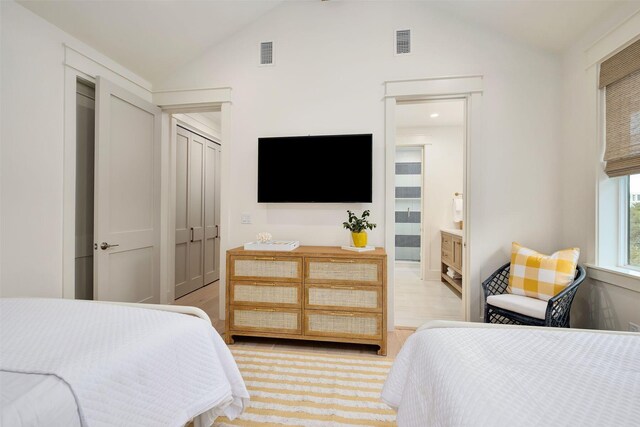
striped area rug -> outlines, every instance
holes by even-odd
[[[303,352],[268,350],[251,347],[232,346],[231,349],[251,396],[250,405],[239,418],[232,421],[222,417],[215,421],[214,427],[237,426],[309,426],[316,427],[339,426],[395,426],[395,412],[380,400],[381,389],[393,360],[373,357]]]

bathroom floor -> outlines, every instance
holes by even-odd
[[[420,263],[397,262],[395,270],[395,326],[400,327],[418,327],[430,320],[463,320],[463,310],[461,296],[449,286],[439,281],[431,280],[420,280]]]

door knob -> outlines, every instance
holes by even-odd
[[[108,249],[112,247],[116,247],[120,245],[118,244],[109,244],[105,242],[103,242],[100,244],[100,248],[103,250],[104,250]]]

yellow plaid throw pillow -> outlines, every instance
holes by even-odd
[[[513,294],[536,298],[547,301],[562,291],[574,280],[576,268],[580,252],[579,248],[571,248],[558,251],[549,256],[544,255],[513,242],[512,247],[508,292]]]

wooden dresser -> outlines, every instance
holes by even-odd
[[[453,278],[446,274],[449,267],[450,268],[461,276],[463,275],[462,266],[462,232],[457,230],[453,231],[449,231],[441,230],[441,281],[447,283],[459,292],[462,293],[462,277],[458,278]]]
[[[227,251],[226,300],[226,316],[225,339],[227,343],[233,343],[233,336],[252,336],[371,344],[379,346],[378,354],[386,356],[387,322],[386,254],[382,248],[377,248],[373,251],[359,253],[343,250],[338,247],[302,246],[290,252],[245,251],[242,247]]]

